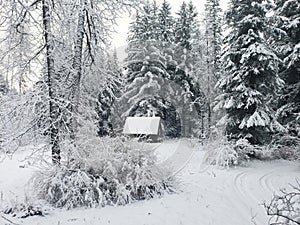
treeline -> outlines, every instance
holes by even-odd
[[[165,120],[165,127],[171,136],[184,135],[182,136],[212,137],[211,132],[224,127],[227,140],[235,142],[242,140],[253,146],[261,146],[270,145],[275,149],[277,157],[292,158],[299,154],[299,150],[295,152],[299,145],[299,106],[300,102],[299,89],[299,3],[295,1],[277,1],[273,4],[263,1],[230,1],[227,11],[223,15],[218,0],[207,0],[205,6],[205,13],[204,20],[200,21],[195,7],[192,2],[182,4],[175,16],[171,12],[171,5],[165,0],[159,7],[155,2],[147,4],[136,16],[130,27],[128,42],[126,65],[126,73],[124,101],[129,103],[125,115],[138,116],[143,115],[149,116],[153,115],[160,116]],[[253,157],[261,153],[254,153],[252,147],[244,153]]]
[[[273,4],[259,0],[230,1],[227,11],[223,14],[218,0],[207,0],[204,7],[205,14],[201,20],[192,1],[188,3],[183,2],[178,12],[174,15],[171,11],[171,4],[166,0],[160,5],[150,1],[140,6],[130,27],[128,37],[127,57],[125,61],[124,71],[120,70],[116,54],[112,55],[105,51],[108,35],[110,28],[105,21],[114,21],[117,15],[108,10],[108,17],[104,18],[99,14],[93,14],[96,8],[84,0],[78,5],[65,2],[51,5],[46,0],[29,7],[31,14],[25,13],[22,5],[15,3],[3,3],[3,13],[6,9],[9,16],[12,8],[17,11],[5,21],[6,36],[1,41],[3,48],[1,66],[2,74],[11,73],[8,77],[12,78],[20,93],[25,93],[24,82],[34,71],[31,66],[38,64],[42,70],[39,81],[35,83],[33,90],[27,91],[26,104],[31,106],[33,116],[24,131],[32,130],[50,137],[54,154],[60,141],[67,139],[76,140],[80,130],[88,130],[99,136],[114,135],[123,125],[126,116],[159,116],[163,119],[166,136],[175,137],[184,136],[200,138],[214,138],[222,126],[228,141],[246,140],[250,145],[257,146],[273,145],[278,150],[280,157],[289,157],[289,150],[299,145],[299,88],[299,4],[296,0],[284,1],[277,1]],[[9,90],[8,79],[0,78],[1,96],[8,96]],[[2,141],[9,136],[17,137],[21,134],[15,131],[6,131],[6,124],[0,132]],[[26,19],[29,15],[42,15],[44,9],[50,11],[39,22],[35,19],[21,20],[23,13]],[[8,113],[2,106],[4,121],[12,119],[13,113]],[[75,14],[70,11],[73,6],[77,10]],[[8,102],[7,97],[1,97],[3,101]],[[122,11],[121,7],[115,7],[118,12]],[[64,14],[64,20],[57,15]],[[36,36],[27,34],[39,32]],[[134,2],[130,6],[138,6]],[[84,128],[87,123],[90,128]]]

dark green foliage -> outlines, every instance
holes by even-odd
[[[266,15],[267,10],[265,2],[261,0],[251,1],[253,0],[232,0],[228,11],[226,15],[226,22],[230,31],[225,40],[225,46],[223,56],[223,64],[226,74],[219,80],[218,87],[224,92],[217,97],[220,102],[217,107],[226,110],[226,131],[229,139],[235,139],[246,138],[252,144],[264,144],[270,142],[272,133],[281,126],[276,122],[274,113],[268,102],[276,92],[282,83],[278,76],[278,64],[279,60],[274,52],[265,39],[269,26]]]
[[[276,21],[279,29],[283,31],[280,36],[275,39],[275,43],[277,47],[278,53],[283,62],[280,73],[281,78],[284,80],[285,84],[278,100],[278,119],[287,129],[290,135],[300,137],[300,129],[299,131],[300,123],[300,5],[299,1],[295,0],[286,1],[282,0],[278,0],[276,3],[276,12],[275,10]]]
[[[164,43],[172,43],[174,39],[173,28],[174,24],[174,20],[171,14],[171,8],[169,3],[165,0],[164,1],[159,11],[158,18],[158,33],[159,35],[158,40]]]
[[[191,50],[191,42],[190,42],[192,35],[193,27],[197,13],[195,7],[191,2],[187,5],[184,1],[181,6],[180,10],[178,13],[178,18],[176,19],[174,32],[175,34],[175,43],[180,45],[181,49]]]

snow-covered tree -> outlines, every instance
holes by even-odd
[[[222,60],[225,71],[224,76],[219,80],[218,86],[223,92],[216,98],[219,102],[216,108],[223,108],[226,112],[226,131],[229,139],[235,139],[246,138],[253,144],[263,144],[269,142],[272,132],[280,125],[276,122],[274,113],[269,105],[269,101],[283,82],[278,75],[278,64],[279,60],[273,50],[269,45],[265,38],[267,36],[265,32],[269,30],[266,16],[268,3],[266,1],[260,0],[231,0],[226,16],[226,21],[228,28],[228,34],[225,38],[225,46]]]
[[[178,13],[177,14],[178,16],[175,21],[174,33],[175,37],[175,54],[174,59],[177,61],[178,67],[188,73],[192,70],[192,63],[193,65],[191,54],[192,46],[191,42],[192,40],[192,36],[197,22],[196,20],[197,14],[196,9],[192,2],[192,0],[188,5],[184,2],[183,2]]]
[[[164,0],[159,11],[158,18],[158,23],[159,35],[158,40],[162,42],[163,43],[172,43],[174,40],[174,35],[173,31],[174,21],[173,17],[171,13],[171,7],[167,0]]]
[[[166,68],[165,69],[164,59],[160,53],[159,49],[154,46],[154,41],[149,40],[144,43],[144,47],[139,50],[136,55],[135,58],[126,62],[127,72],[127,82],[128,84],[123,98],[126,98],[129,105],[131,106],[128,112],[128,114],[134,114],[131,109],[131,108],[135,108],[137,103],[142,99],[149,98],[153,97],[156,93],[160,93],[161,89],[161,85],[164,83],[164,79],[167,75]],[[155,112],[149,112],[144,116],[151,116],[155,115]]]
[[[12,20],[3,20],[1,27],[6,31],[0,46],[11,46],[10,43],[13,39],[17,46],[21,45],[26,46],[25,39],[18,36],[30,37],[29,41],[34,48],[31,49],[32,53],[28,57],[24,57],[24,65],[29,67],[34,65],[39,72],[43,68],[41,81],[46,85],[47,102],[49,127],[47,134],[49,135],[49,141],[54,163],[58,164],[60,160],[60,143],[67,138],[72,138],[75,145],[76,134],[79,127],[86,118],[82,114],[81,104],[82,80],[85,75],[95,69],[95,57],[103,52],[103,48],[108,44],[107,39],[118,16],[141,3],[142,1],[123,0],[109,1],[101,1],[97,0],[89,1],[85,0],[75,1],[52,1],[48,0],[36,1],[20,1],[11,1],[1,2],[1,14],[5,14]],[[1,69],[5,67],[4,63],[14,65],[17,61],[17,57],[10,57],[10,51],[1,52]],[[11,50],[18,49],[12,47]]]
[[[279,57],[282,59],[283,63],[280,73],[281,78],[284,80],[285,84],[280,95],[278,104],[279,104],[278,114],[280,122],[285,125],[291,135],[300,137],[300,100],[299,102],[300,96],[300,3],[296,0],[291,0],[287,1],[279,0],[276,3],[276,7],[275,16],[277,20],[278,27],[284,32],[275,42],[278,48]]]
[[[114,50],[113,54],[108,54],[107,60],[103,60],[105,63],[105,65],[101,79],[105,78],[104,87],[98,88],[98,94],[96,108],[97,113],[98,129],[97,133],[100,137],[113,134],[113,124],[112,122],[113,118],[114,108],[113,107],[117,97],[119,96],[122,88],[121,79],[121,73],[119,67],[116,50]],[[90,82],[94,82],[92,77]]]
[[[212,125],[212,108],[211,104],[212,100],[216,93],[215,94],[214,88],[219,76],[220,72],[220,58],[222,41],[221,34],[221,30],[222,20],[221,15],[222,9],[221,11],[219,0],[207,0],[205,6],[205,36],[206,42],[205,40],[206,54],[205,52],[206,60],[207,88],[208,120],[208,136],[210,133],[210,129]]]

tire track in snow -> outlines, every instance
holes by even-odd
[[[171,156],[166,160],[159,164],[162,168],[170,168],[172,172],[171,176],[169,177],[175,176],[185,168],[191,159],[193,155],[193,148],[190,142],[189,141],[181,140],[180,140],[176,150],[172,156]]]
[[[249,193],[245,193],[248,189],[244,187],[245,178],[248,173],[248,171],[242,171],[244,172],[240,172],[234,177],[233,182],[233,187],[235,191],[238,195],[239,196],[239,200],[246,209],[250,208],[249,207],[248,201],[245,201],[245,198],[246,200],[248,196],[249,198]]]
[[[255,173],[253,173],[251,169],[247,170],[239,173],[234,177],[233,182],[234,189],[236,192],[242,207],[246,210],[242,211],[244,212],[245,219],[247,219],[247,221],[251,221],[251,223],[255,222],[258,224],[265,224],[267,220],[262,204],[263,203],[262,199],[258,196],[257,195],[257,189],[254,188],[258,185],[258,179],[259,175],[258,178]]]
[[[272,171],[268,172],[263,175],[259,178],[259,185],[264,189],[267,191],[271,192],[271,193],[275,191],[275,189],[273,185],[272,184],[272,178],[274,174],[275,171]]]

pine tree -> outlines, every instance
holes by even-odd
[[[220,61],[219,61],[222,42],[221,37],[221,23],[222,25],[221,13],[222,11],[220,7],[219,0],[207,0],[205,6],[205,26],[206,24],[205,31],[206,59],[207,89],[207,93],[208,125],[208,136],[210,136],[210,132],[212,124],[212,106],[211,102],[214,97],[215,93],[214,88],[220,73],[219,68]]]
[[[121,90],[121,82],[120,78],[121,74],[119,67],[117,54],[115,49],[112,55],[109,54],[105,63],[104,72],[101,77],[106,79],[105,85],[100,92],[97,97],[97,102],[96,106],[97,118],[98,128],[97,132],[100,137],[109,135],[113,135],[114,131],[113,122],[113,117],[112,119],[113,113],[114,108],[113,107],[117,97],[118,97]]]
[[[278,47],[279,56],[283,61],[283,65],[280,73],[281,77],[285,82],[285,84],[279,99],[279,107],[278,112],[279,120],[288,130],[291,135],[300,137],[300,64],[300,5],[299,1],[295,0],[283,1],[285,0],[278,0],[276,3],[276,9],[275,13],[278,25],[278,27],[284,31],[284,33],[279,40],[277,38],[276,43]]]
[[[174,35],[173,31],[174,21],[171,12],[171,7],[167,0],[164,0],[159,11],[158,19],[158,23],[159,35],[158,40],[162,42],[163,43],[172,43],[174,40]]]
[[[197,19],[197,14],[196,9],[191,0],[188,4],[183,2],[178,13],[175,22],[174,32],[175,36],[174,57],[176,64],[175,68],[171,66],[168,71],[169,71],[171,79],[181,86],[185,91],[181,94],[186,97],[179,100],[182,113],[186,110],[186,104],[190,104],[191,100],[193,102],[192,98],[198,99],[201,102],[203,99],[202,92],[198,90],[195,80],[193,77],[194,71],[195,60],[194,55],[195,57],[193,46],[197,38],[195,34],[198,34],[199,30],[199,25]],[[182,126],[187,129],[182,129],[184,135],[188,135],[191,131],[191,124],[195,124],[194,118],[190,118],[187,116],[182,116]],[[199,102],[194,106],[202,118],[203,112],[199,107]],[[201,93],[200,96],[197,94]],[[193,90],[195,92],[190,92]]]
[[[205,23],[206,27],[205,29],[205,33],[207,44],[207,49],[209,57],[209,62],[212,66],[212,70],[213,76],[214,79],[218,77],[219,64],[219,60],[221,52],[222,38],[222,30],[221,28],[222,24],[222,20],[221,16],[222,10],[221,11],[219,0],[207,0],[205,6],[205,18],[206,16]]]
[[[222,108],[226,110],[226,131],[229,139],[235,139],[245,138],[253,144],[264,144],[270,141],[271,135],[274,130],[278,125],[274,118],[274,113],[269,105],[269,100],[275,93],[282,82],[278,75],[278,62],[279,60],[272,49],[268,44],[265,39],[268,26],[266,14],[267,12],[265,1],[261,0],[231,0],[230,6],[226,16],[226,22],[229,29],[229,33],[225,39],[225,50],[223,56],[223,64],[226,74],[222,77],[218,83],[218,87],[224,92],[218,96],[219,103],[216,108]]]
[[[140,100],[145,98],[152,97],[155,93],[159,93],[161,89],[161,84],[163,84],[163,80],[167,74],[165,66],[163,57],[160,53],[159,49],[154,46],[154,41],[149,40],[144,43],[144,48],[141,49],[133,60],[129,60],[126,62],[127,70],[127,79],[126,79],[128,86],[126,87],[126,91],[124,95],[131,107],[130,108],[134,107]],[[128,114],[132,114],[131,109],[129,109]],[[136,64],[140,65],[139,67],[135,66]],[[149,113],[146,117],[147,116],[151,116]]]
[[[122,100],[126,106],[126,111],[123,116],[145,116],[149,117],[154,116],[158,116],[162,118],[165,130],[165,136],[178,137],[181,130],[179,117],[174,104],[171,103],[169,97],[173,97],[168,94],[169,88],[168,75],[165,64],[165,60],[160,51],[155,45],[154,40],[149,40],[144,42],[144,46],[138,53],[135,60],[127,61],[127,84],[123,95]],[[136,69],[136,64],[141,65],[138,70],[132,70],[132,68]]]

